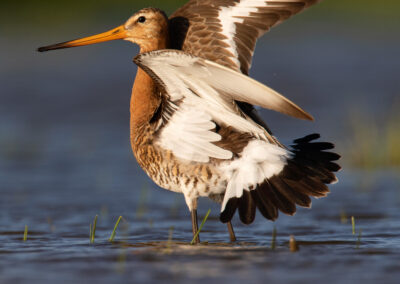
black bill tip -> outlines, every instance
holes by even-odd
[[[37,49],[38,52],[44,52],[49,50],[45,47],[40,47],[38,48]]]
[[[71,47],[73,46],[68,45],[66,41],[65,43],[61,43],[47,46],[40,47],[36,50],[39,52],[44,52],[52,50],[62,49]]]

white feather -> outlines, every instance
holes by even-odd
[[[221,212],[224,211],[226,205],[229,199],[235,197],[240,198],[242,195],[244,190],[250,191],[250,188],[254,188],[267,179],[275,175],[279,174],[287,163],[287,161],[290,157],[290,153],[288,150],[261,140],[253,140],[244,148],[240,158],[233,161],[228,161],[220,165],[220,169],[224,174],[227,180],[229,181],[226,190],[221,208]]]
[[[204,105],[204,107],[217,123],[221,125],[226,125],[234,127],[237,130],[241,132],[249,132],[253,133],[258,136],[263,135],[264,131],[256,124],[253,121],[245,119],[245,117],[239,115],[237,111],[234,108],[233,101],[230,99],[230,103],[219,94],[218,91],[213,88],[206,82],[193,77],[189,78],[184,78],[181,74],[180,76],[184,82],[186,86],[192,90],[203,99],[202,102]]]
[[[259,9],[270,6],[276,8],[286,8],[291,3],[299,3],[302,1],[296,0],[268,0],[270,1],[262,0],[242,0],[238,2],[233,2],[231,6],[225,6],[221,7],[218,15],[222,28],[222,34],[226,37],[224,41],[227,45],[226,49],[233,55],[230,58],[236,65],[239,68],[236,70],[240,70],[241,65],[239,59],[239,54],[235,40],[237,33],[236,28],[236,24],[242,24],[246,18],[251,18],[256,16],[260,17]]]
[[[238,67],[238,70],[240,70],[241,65],[238,59],[238,53],[236,44],[234,40],[236,33],[236,23],[243,23],[244,19],[238,17],[249,17],[250,13],[255,12],[258,10],[254,5],[260,6],[260,4],[265,4],[265,1],[239,1],[234,6],[222,7],[220,10],[218,17],[221,23],[222,28],[222,32],[226,37],[225,41],[228,45],[228,49],[233,55],[232,59]]]
[[[215,128],[215,124],[211,120],[211,116],[195,105],[184,101],[174,113],[166,126],[161,130],[160,137],[157,141],[162,148],[171,150],[175,156],[182,159],[204,163],[208,162],[210,157],[221,159],[229,159],[233,156],[231,152],[219,147],[212,143],[221,140],[221,136],[211,130]]]
[[[206,105],[214,105],[222,111],[225,110],[222,115],[227,115],[226,110],[236,115],[238,114],[234,104],[234,100],[246,102],[293,116],[298,118],[307,119],[312,119],[311,115],[307,113],[295,104],[275,91],[268,87],[247,76],[216,63],[196,57],[190,55],[180,51],[172,50],[161,50],[139,55],[135,60],[138,64],[151,69],[157,77],[161,79],[172,101],[175,101],[184,97],[196,96],[205,100]],[[221,117],[221,121],[225,121],[229,125],[235,126],[238,121],[234,121],[230,124],[229,117]],[[218,119],[211,112],[212,117]],[[252,133],[255,129],[249,129]],[[246,125],[251,128],[249,124]]]
[[[138,55],[135,59],[136,63],[152,75],[160,80],[168,94],[170,103],[174,104],[176,109],[166,125],[162,128],[160,137],[158,141],[163,148],[171,150],[177,157],[188,160],[200,162],[208,162],[209,158],[226,159],[231,159],[232,153],[217,146],[212,143],[218,141],[222,138],[213,131],[216,122],[222,126],[230,126],[241,132],[251,133],[256,137],[266,140],[266,133],[264,129],[238,110],[235,100],[248,102],[303,118],[307,117],[306,113],[293,103],[266,86],[240,73],[207,60],[192,56],[180,51],[172,50],[161,50]],[[263,166],[264,171],[268,172],[268,166]],[[237,178],[242,179],[241,174]]]

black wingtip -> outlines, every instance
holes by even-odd
[[[46,47],[40,47],[38,48],[37,49],[38,52],[43,52],[47,51]]]

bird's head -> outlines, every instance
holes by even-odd
[[[137,44],[141,47],[141,52],[145,52],[153,50],[167,48],[168,36],[168,19],[165,13],[159,9],[151,8],[145,8],[136,13],[126,21],[126,23],[111,30],[100,34],[79,39],[51,45],[38,48],[38,51],[42,52],[51,50],[88,45],[112,40],[123,39]]]

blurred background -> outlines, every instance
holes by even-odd
[[[100,159],[96,169],[90,166],[79,172],[90,182],[105,175],[112,179],[119,171],[125,171],[136,177],[143,178],[130,154],[128,126],[129,118],[129,99],[136,68],[131,59],[138,53],[138,48],[131,43],[120,41],[41,54],[35,51],[37,47],[102,32],[123,23],[138,9],[149,6],[160,7],[170,14],[186,1],[71,1],[3,1],[0,17],[0,159],[2,182],[8,179],[10,167],[20,167],[35,171],[46,163],[62,168],[58,170],[67,181],[72,171],[88,162]],[[292,139],[314,131],[320,132],[323,138],[336,143],[345,165],[358,168],[396,168],[400,163],[399,108],[400,40],[399,36],[400,18],[397,14],[400,4],[394,0],[388,0],[378,5],[373,0],[325,0],[320,4],[274,29],[259,41],[256,49],[251,76],[277,90],[313,114],[317,120],[313,123],[299,121],[266,111],[261,112],[276,136],[289,143]]]
[[[89,46],[43,53],[36,52],[37,47],[100,33],[122,24],[138,9],[150,6],[162,8],[169,14],[187,1],[125,0],[12,1],[4,0],[0,12],[0,225],[17,230],[27,223],[34,224],[46,232],[48,219],[71,224],[86,222],[102,209],[116,215],[131,215],[143,201],[155,220],[164,212],[154,213],[153,208],[169,208],[176,205],[186,220],[186,211],[183,197],[160,190],[152,190],[155,186],[138,166],[131,152],[129,137],[129,99],[136,68],[132,60],[139,48],[123,40]],[[343,166],[337,191],[351,187],[357,191],[389,191],[378,207],[383,208],[395,199],[399,206],[400,126],[400,18],[398,14],[400,2],[396,0],[326,0],[303,13],[294,17],[271,31],[258,42],[250,76],[275,89],[315,116],[315,122],[304,122],[264,110],[260,112],[276,136],[288,145],[296,138],[315,132],[321,133],[323,140],[335,142]],[[354,199],[366,200],[351,194],[341,194],[336,204],[344,204]],[[335,201],[334,193],[323,204]],[[370,210],[365,202],[360,210]],[[334,209],[339,216],[340,205]]]

